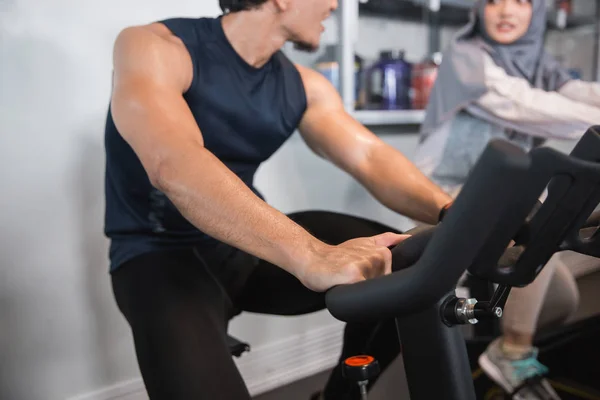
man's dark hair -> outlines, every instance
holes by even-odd
[[[266,2],[268,0],[219,0],[220,8],[225,12],[236,12],[240,11],[249,10],[253,8],[256,8]]]

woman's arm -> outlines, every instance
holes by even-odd
[[[486,85],[488,92],[471,105],[467,107],[467,111],[480,118],[535,136],[547,138],[570,139],[578,139],[590,126],[600,124],[600,108],[571,99],[557,92],[547,92],[541,89],[532,88],[528,82],[521,78],[510,76],[501,67],[497,66],[489,56],[484,54],[484,65]]]
[[[588,104],[596,107],[600,107],[600,83],[596,82],[588,82],[580,80],[571,80],[561,87],[557,92],[561,95],[575,101]]]

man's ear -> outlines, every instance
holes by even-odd
[[[279,12],[283,12],[288,10],[291,8],[292,4],[292,0],[272,0],[276,8]]]
[[[219,0],[219,4],[222,11],[225,12],[228,10],[232,10],[231,9],[234,3],[234,0]]]

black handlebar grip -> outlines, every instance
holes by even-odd
[[[436,230],[436,226],[429,226],[425,227],[418,227],[408,231],[405,233],[411,236],[392,248],[393,260],[392,270],[397,271],[408,268],[416,263],[422,255],[424,251]]]
[[[588,130],[578,142],[571,152],[570,155],[577,158],[594,162],[600,162],[600,126],[591,126]]]
[[[586,221],[586,222],[582,228],[589,228],[596,227],[600,226],[600,209],[599,211],[595,211],[590,215]]]

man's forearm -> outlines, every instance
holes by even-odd
[[[369,155],[368,165],[359,178],[363,184],[382,204],[395,211],[410,218],[429,224],[437,224],[441,209],[452,201],[451,197],[432,182],[409,160],[398,151],[383,142]]]
[[[271,207],[259,198],[233,173],[222,164],[214,155],[204,148],[200,148],[194,151],[189,151],[184,159],[166,161],[161,167],[159,176],[154,183],[174,204],[187,219],[202,231],[215,238],[281,267],[293,274],[300,268],[307,263],[312,249],[323,244],[282,213]]]

